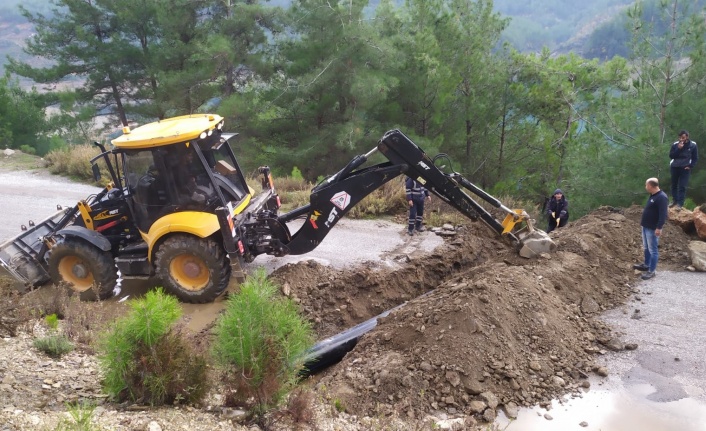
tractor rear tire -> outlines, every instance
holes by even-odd
[[[184,235],[176,235],[165,240],[158,248],[155,262],[157,275],[162,281],[166,290],[184,302],[193,303],[205,303],[212,302],[217,298],[227,289],[231,274],[230,262],[225,251],[220,244],[210,239]]]
[[[118,277],[114,260],[111,254],[96,247],[84,241],[68,238],[57,241],[56,245],[51,248],[48,260],[48,272],[53,282],[57,285],[67,285],[72,292],[79,295],[80,299],[86,301],[104,300],[113,296]]]

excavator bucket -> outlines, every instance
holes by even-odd
[[[532,221],[526,211],[519,209],[510,210],[501,224],[503,229],[501,235],[511,234],[515,236],[521,246],[519,253],[522,257],[531,258],[543,253],[548,253],[552,252],[556,249],[556,245],[549,236],[548,234],[543,231],[534,229]]]
[[[527,258],[531,258],[543,253],[550,253],[556,250],[556,245],[545,231],[538,230],[533,230],[517,235],[521,245],[519,252],[520,256]]]

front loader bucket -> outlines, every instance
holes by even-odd
[[[35,225],[13,238],[0,245],[0,265],[12,276],[27,287],[35,287],[43,284],[50,280],[49,275],[39,261],[39,254],[43,246],[43,238],[50,233],[66,214],[66,210],[60,210],[52,216]]]

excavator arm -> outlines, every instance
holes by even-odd
[[[251,261],[256,255],[265,253],[277,256],[305,254],[318,246],[340,219],[365,197],[389,181],[403,174],[413,178],[423,184],[432,193],[474,221],[480,219],[498,234],[509,237],[519,244],[527,246],[525,254],[529,256],[553,250],[555,245],[544,232],[533,229],[532,223],[526,211],[507,208],[498,200],[467,180],[459,173],[443,173],[426,153],[399,130],[391,130],[382,137],[375,148],[363,155],[356,156],[340,171],[324,180],[312,189],[309,204],[279,216],[267,210],[247,217],[247,221],[239,224],[240,237],[246,245],[243,255],[246,261]],[[463,190],[467,190],[507,214],[501,223]],[[390,161],[367,167],[362,167],[372,155],[379,151]],[[287,223],[305,217],[305,222],[294,234],[290,234]]]

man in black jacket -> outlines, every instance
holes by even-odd
[[[644,280],[650,279],[654,277],[659,255],[658,246],[659,238],[662,233],[662,229],[667,220],[669,199],[665,193],[660,189],[658,179],[656,178],[649,178],[646,182],[645,187],[646,191],[650,194],[642,214],[641,222],[642,230],[642,238],[644,254],[644,263],[632,265],[635,270],[644,271],[641,277]]]
[[[684,205],[686,191],[690,177],[691,170],[693,169],[698,159],[698,153],[697,144],[689,139],[689,133],[685,130],[679,131],[679,139],[671,145],[669,156],[670,160],[671,185],[672,201],[670,207],[676,206],[680,209]]]
[[[567,224],[569,216],[568,209],[568,202],[561,189],[556,189],[553,195],[550,199],[547,205],[546,213],[548,217],[548,226],[546,232],[549,233],[558,227],[563,227]]]

